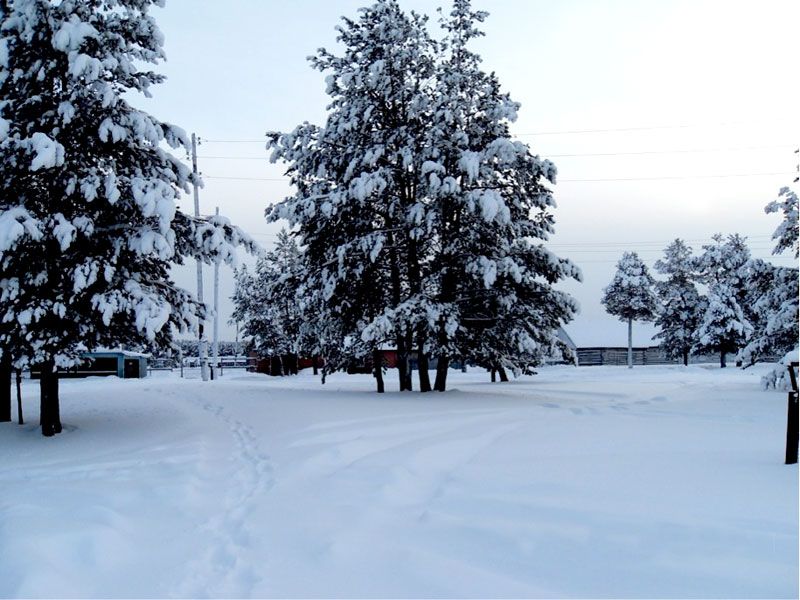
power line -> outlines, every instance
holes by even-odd
[[[625,181],[647,181],[670,180],[702,179],[721,178],[732,178],[794,175],[794,172],[770,172],[768,173],[750,173],[728,174],[704,174],[672,176],[639,177],[623,178],[570,179],[561,179],[558,183],[620,182]],[[222,176],[202,175],[203,179],[253,181],[289,182],[290,178],[233,177],[235,176]]]
[[[591,134],[597,133],[626,132],[680,129],[703,128],[730,127],[744,125],[753,125],[766,122],[777,123],[781,123],[786,122],[787,118],[780,120],[744,121],[735,122],[695,124],[683,124],[661,125],[627,127],[572,130],[547,131],[523,133],[518,133],[514,135],[519,136],[556,135]]]
[[[558,182],[563,183],[612,182],[629,181],[645,181],[668,180],[702,179],[719,178],[758,177],[763,176],[781,176],[792,175],[795,173],[789,172],[772,172],[770,173],[755,173],[733,174],[705,174],[691,175],[669,176],[619,178],[576,179],[563,179]]]
[[[771,145],[742,147],[720,148],[682,149],[658,150],[636,151],[612,152],[582,153],[556,154],[546,154],[545,158],[584,157],[619,156],[649,155],[682,154],[725,152],[754,151],[764,150],[785,149],[794,148],[798,146],[791,144],[784,144],[782,145]]]
[[[583,157],[624,156],[656,155],[679,154],[711,153],[718,152],[736,152],[770,150],[796,148],[797,146],[793,144],[783,144],[779,145],[771,145],[740,147],[714,148],[680,149],[634,151],[579,153],[552,154],[544,152],[538,153],[548,158]],[[266,161],[269,159],[265,156],[206,156],[204,155],[197,158],[211,160],[251,160]]]
[[[670,124],[605,128],[543,131],[516,133],[512,136],[563,135],[587,134],[604,133],[645,131],[703,128],[732,127],[746,125],[754,125],[762,123],[786,123],[789,119],[764,120],[712,123],[678,124]],[[203,143],[266,143],[266,138],[260,139],[202,139]]]
[[[231,180],[244,181],[261,181],[284,182],[288,182],[291,180],[288,178],[267,178],[245,177],[219,176],[202,175],[203,179]]]

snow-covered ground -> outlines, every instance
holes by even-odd
[[[546,368],[538,376],[492,385],[485,373],[451,373],[453,390],[443,394],[374,394],[370,376],[333,376],[324,387],[310,375],[282,379],[232,372],[209,384],[161,373],[145,380],[94,379],[62,382],[63,434],[46,440],[37,433],[37,386],[26,381],[27,426],[0,425],[0,596],[35,596],[530,597],[798,597],[798,469],[783,465],[786,396],[758,389],[761,366],[745,371],[698,367]]]

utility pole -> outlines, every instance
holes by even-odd
[[[214,308],[213,331],[212,351],[213,363],[218,373],[222,373],[219,356],[219,261],[215,261],[214,266]],[[217,217],[219,214],[219,207],[216,207],[215,214]]]
[[[202,319],[199,324],[198,335],[198,346],[201,375],[202,381],[208,381],[209,377],[208,370],[208,354],[207,343],[204,331],[204,322]],[[193,133],[191,139],[193,179],[194,213],[195,217],[200,217],[199,202],[198,179],[196,139],[196,135]],[[197,261],[197,282],[198,290],[197,294],[198,300],[202,305],[203,301],[203,282],[202,263],[199,258]]]

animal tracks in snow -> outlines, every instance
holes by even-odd
[[[194,597],[249,597],[260,579],[258,568],[250,558],[253,541],[249,532],[248,518],[258,505],[258,499],[273,486],[273,470],[268,457],[259,449],[256,436],[249,427],[226,412],[223,406],[206,402],[201,404],[203,410],[225,423],[229,429],[234,443],[231,458],[234,464],[233,477],[225,494],[224,503],[202,528],[206,541],[202,555],[190,563],[187,574],[178,591],[178,595],[186,595]]]

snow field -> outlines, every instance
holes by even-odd
[[[370,376],[334,375],[324,387],[310,375],[279,379],[231,371],[209,384],[160,373],[146,380],[94,379],[62,381],[62,416],[68,431],[48,440],[37,435],[36,385],[26,382],[26,415],[31,425],[0,424],[0,449],[7,458],[0,471],[0,596],[213,597],[796,597],[798,592],[798,468],[783,465],[786,394],[759,391],[760,366],[746,371],[694,367],[554,368],[505,384],[489,384],[487,373],[451,373],[453,390],[442,394],[374,394]]]

